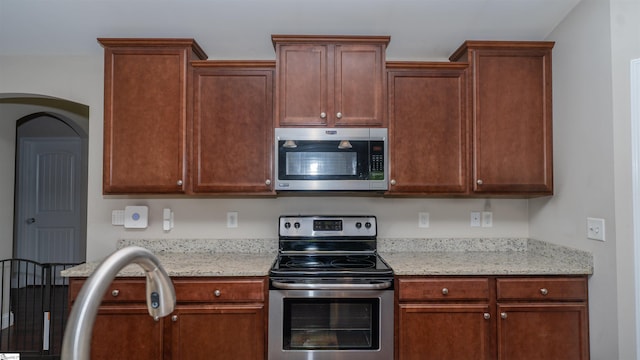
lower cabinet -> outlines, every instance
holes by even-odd
[[[174,279],[178,305],[172,314],[156,322],[148,314],[145,301],[145,278],[116,279],[111,285],[101,303],[92,336],[91,349],[91,359],[232,359],[260,360],[266,358],[266,327],[265,302],[267,287],[266,278],[190,278]],[[70,285],[71,306],[84,282],[84,279],[72,279]]]
[[[539,359],[589,359],[588,338],[587,276],[569,277],[562,276],[532,277],[421,277],[404,276],[397,279],[398,304],[396,315],[396,360],[424,359],[512,359],[516,360]]]

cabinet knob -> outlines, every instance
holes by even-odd
[[[500,316],[502,319],[506,319],[507,318],[507,314],[506,312],[502,312],[501,311]]]
[[[448,295],[449,291],[448,288],[443,288],[441,292],[442,292],[442,295]]]
[[[179,180],[176,182],[178,186],[182,186],[183,185],[183,181],[181,180]]]
[[[221,291],[218,289],[217,288],[214,292],[214,294],[216,297],[220,297],[221,295]]]
[[[479,179],[476,181],[477,185],[483,185],[483,180],[481,179]]]
[[[489,320],[491,317],[490,313],[485,313],[483,314],[484,318],[484,319]]]
[[[172,322],[177,322],[178,318],[178,317],[177,315],[173,315],[171,318]]]
[[[327,115],[325,112],[321,112],[320,117],[322,119],[326,119]]]
[[[28,218],[26,221],[27,224],[32,224],[36,222],[36,219],[32,217],[33,218]]]
[[[541,288],[540,291],[541,295],[546,296],[548,293],[548,289],[544,288]]]
[[[391,179],[393,180],[390,180],[390,184],[392,185],[396,185],[396,183],[397,183],[395,179]]]
[[[119,294],[119,290],[117,289],[113,289],[115,290],[112,290],[111,294],[113,297],[117,297]]]
[[[271,185],[271,180],[270,179],[266,179],[265,182],[266,185]]]
[[[339,112],[336,114],[336,118],[341,119],[343,116],[341,112]]]

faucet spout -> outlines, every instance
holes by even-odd
[[[89,360],[91,340],[93,327],[101,300],[112,281],[120,270],[131,263],[137,264],[144,269],[146,277],[146,300],[149,313],[156,321],[160,318],[168,315],[174,310],[176,302],[175,290],[170,278],[155,255],[145,248],[132,246],[118,250],[105,259],[88,279],[80,291],[74,304],[66,326],[63,340],[61,360]]]

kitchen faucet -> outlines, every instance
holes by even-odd
[[[63,340],[61,360],[89,360],[91,340],[93,327],[101,300],[109,286],[120,270],[129,264],[135,263],[141,266],[145,272],[146,278],[146,297],[149,314],[157,321],[162,317],[169,315],[175,308],[176,300],[175,291],[170,278],[155,255],[146,248],[131,246],[118,250],[105,259],[88,279],[80,291],[74,304],[66,326]]]

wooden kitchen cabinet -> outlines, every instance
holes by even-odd
[[[390,36],[360,36],[356,37],[338,36],[319,36],[273,35],[272,39],[276,52],[276,127],[297,126],[341,126],[382,127],[386,126],[385,110],[385,52]]]
[[[102,301],[93,331],[91,359],[137,358],[135,359],[238,359],[259,360],[266,358],[266,328],[265,301],[268,287],[265,278],[258,277],[219,278],[173,278],[177,301],[174,312],[157,323],[148,315],[145,299],[145,278],[119,278],[114,280]],[[85,279],[75,278],[70,281],[71,307]]]
[[[490,281],[486,278],[441,278],[437,279],[402,277],[397,281],[398,301],[396,347],[396,360],[454,359],[493,359],[492,333],[493,325],[490,308]]]
[[[407,195],[424,194],[428,195],[463,194],[468,192],[469,143],[468,138],[468,106],[466,64],[452,63],[387,62],[389,121],[390,173],[389,195]]]
[[[471,178],[472,191],[477,194],[498,194],[528,196],[552,195],[553,191],[552,146],[552,101],[551,56],[554,42],[467,41],[450,57],[451,61],[469,63],[471,80],[468,84],[472,98],[472,136],[473,170]]]
[[[230,61],[192,61],[194,71],[193,91],[194,95],[192,151],[191,168],[193,193],[223,193],[274,194],[272,182],[273,144],[273,77],[275,66],[273,61],[250,62]]]
[[[589,359],[587,276],[501,277],[447,277],[399,276],[396,281],[397,292],[396,323],[396,359],[485,359],[516,360],[543,359],[548,360]]]
[[[586,278],[497,278],[497,309],[499,316],[497,327],[498,337],[498,359],[510,359],[527,360],[531,359],[560,360],[582,360],[589,359],[587,287]]]
[[[189,60],[206,59],[206,54],[193,39],[122,39],[100,38],[99,42],[105,49],[105,75],[103,181],[103,193],[108,194],[149,193],[182,193],[187,189],[187,106],[189,99],[190,68]]]

